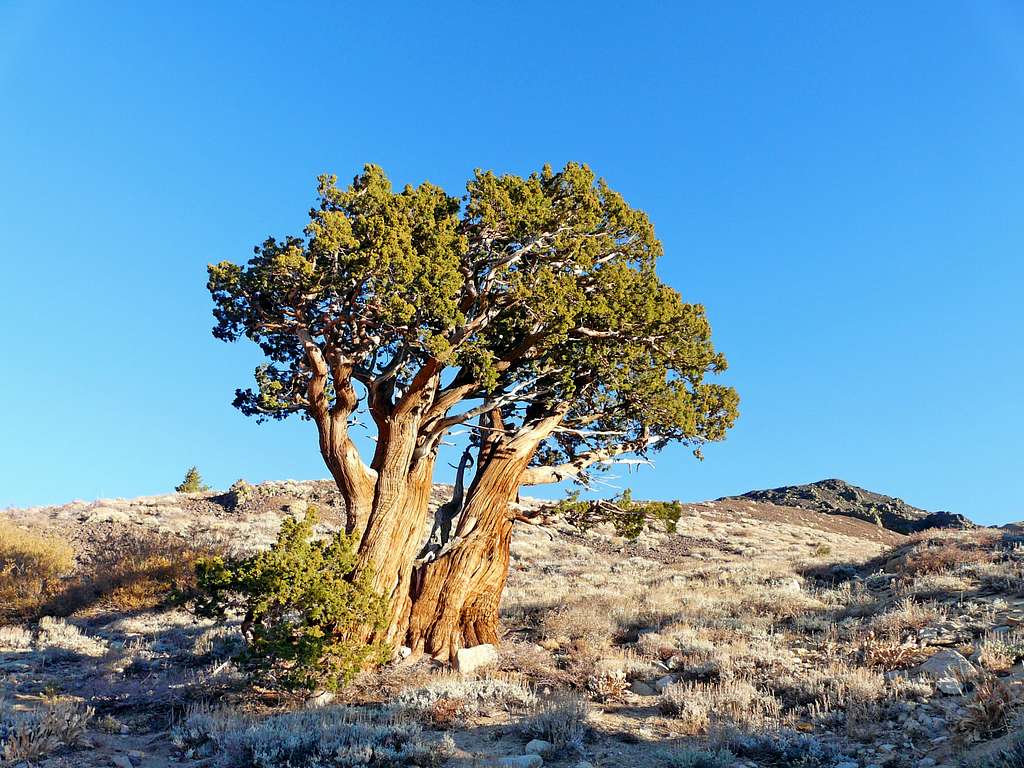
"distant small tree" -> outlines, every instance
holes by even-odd
[[[183,481],[175,489],[176,492],[183,493],[194,493],[209,491],[209,486],[204,483],[200,474],[196,466],[192,466],[186,473]]]

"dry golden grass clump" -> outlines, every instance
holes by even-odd
[[[999,545],[1003,535],[999,532],[987,530],[953,531],[926,531],[912,537],[912,548],[904,557],[900,569],[905,575],[916,576],[934,574],[951,574],[965,567],[988,564],[997,561],[1000,557]]]
[[[992,675],[984,675],[976,683],[974,693],[970,701],[965,704],[966,713],[954,725],[958,740],[965,743],[1001,736],[1008,732],[1012,724],[1016,709],[1021,703],[1022,698],[1018,686],[1011,686]]]
[[[37,614],[42,605],[59,589],[62,577],[74,568],[74,551],[70,545],[56,537],[29,532],[9,521],[0,520],[0,621],[8,622]]]
[[[658,700],[659,710],[664,714],[676,718],[685,730],[693,734],[704,734],[717,720],[745,730],[762,729],[773,723],[778,723],[781,713],[781,703],[772,694],[759,689],[752,681],[741,679],[713,683],[691,682],[677,683],[667,687]]]
[[[45,608],[48,613],[65,616],[81,611],[96,610],[132,612],[165,606],[176,597],[185,597],[195,586],[195,567],[198,560],[220,552],[216,543],[192,541],[170,533],[146,533],[116,537],[94,557],[80,568]]]
[[[0,622],[7,623],[37,619],[44,615],[67,616],[80,611],[95,609],[124,612],[132,612],[166,605],[173,597],[186,595],[195,586],[195,565],[198,560],[222,551],[217,543],[191,540],[171,533],[141,532],[111,537],[92,557],[76,562],[76,552],[69,543],[49,534],[27,531],[10,521],[0,520]]]

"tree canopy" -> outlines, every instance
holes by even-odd
[[[320,176],[317,207],[311,210],[304,238],[266,239],[245,267],[227,261],[211,267],[209,287],[215,300],[216,337],[232,341],[244,335],[259,344],[269,361],[256,371],[256,388],[237,391],[236,407],[258,418],[349,416],[358,404],[353,384],[361,384],[375,420],[388,417],[415,384],[448,369],[455,373],[436,393],[419,449],[430,450],[445,430],[496,406],[510,419],[566,407],[564,426],[538,455],[538,463],[568,462],[588,451],[656,448],[673,439],[696,443],[721,439],[735,417],[737,399],[732,388],[704,382],[704,375],[725,370],[725,358],[714,350],[703,306],[687,303],[655,274],[655,262],[663,250],[645,213],[634,209],[585,166],[570,164],[556,174],[549,166],[526,178],[477,170],[462,201],[429,183],[395,192],[381,168],[370,165],[344,190],[333,176]],[[479,400],[473,407],[455,409],[462,401]]]

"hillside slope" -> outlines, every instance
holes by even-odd
[[[785,507],[809,510],[830,515],[840,515],[876,523],[889,530],[904,534],[908,534],[935,528],[968,529],[976,526],[963,515],[943,511],[931,512],[909,505],[901,499],[872,492],[835,478],[807,484],[751,491],[738,496],[723,499],[746,499]]]
[[[1024,705],[1010,704],[979,731],[973,715],[986,690],[1015,702],[1024,691],[1024,555],[1009,533],[990,529],[935,531],[910,538],[863,519],[741,497],[685,505],[674,527],[655,520],[633,541],[617,535],[609,523],[581,531],[560,518],[516,528],[501,613],[505,633],[495,669],[460,676],[423,658],[411,666],[398,661],[340,691],[338,701],[357,709],[304,709],[302,700],[251,687],[234,659],[240,644],[238,617],[224,624],[195,616],[177,605],[164,585],[166,558],[221,542],[236,550],[267,546],[285,516],[319,506],[323,531],[339,526],[344,513],[335,487],[329,481],[281,481],[249,487],[242,497],[217,492],[106,500],[0,512],[0,529],[50,533],[73,547],[85,586],[110,581],[100,569],[135,560],[140,574],[114,591],[71,590],[57,594],[58,619],[27,617],[0,629],[0,697],[34,711],[60,701],[96,709],[83,743],[38,762],[44,768],[80,765],[89,768],[206,768],[221,761],[219,735],[249,739],[256,723],[284,723],[301,716],[302,738],[326,743],[342,723],[398,712],[423,730],[416,738],[439,749],[435,765],[451,768],[520,765],[656,768],[698,764],[712,735],[731,751],[728,764],[748,768],[866,766],[917,768],[956,766],[961,759],[1005,747],[1024,717]],[[541,764],[527,755],[539,721],[536,698],[551,703],[581,701],[583,738],[573,751],[546,753]],[[436,486],[433,505],[450,497],[450,486]],[[348,763],[390,768],[394,762]]]

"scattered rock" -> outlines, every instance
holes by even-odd
[[[496,647],[492,644],[482,644],[473,647],[460,649],[457,653],[455,667],[457,671],[464,674],[469,673],[481,668],[495,664],[498,660],[498,653]]]
[[[658,695],[658,691],[648,684],[641,681],[632,681],[629,686],[632,693],[642,696],[654,696]]]
[[[972,675],[975,671],[973,665],[960,653],[952,649],[944,649],[939,651],[917,667],[916,671],[920,674],[925,674],[937,679],[952,677],[959,675]]]
[[[654,682],[653,686],[658,693],[662,693],[668,687],[676,682],[676,676],[672,675],[665,675]]]
[[[127,755],[120,754],[113,756],[112,761],[116,768],[134,768],[134,765],[131,760]]]
[[[494,765],[504,768],[538,768],[543,765],[543,760],[541,756],[536,754],[529,754],[520,756],[513,756],[498,758]]]
[[[533,739],[526,744],[525,751],[530,754],[542,755],[551,750],[554,746],[552,743],[541,739]]]

